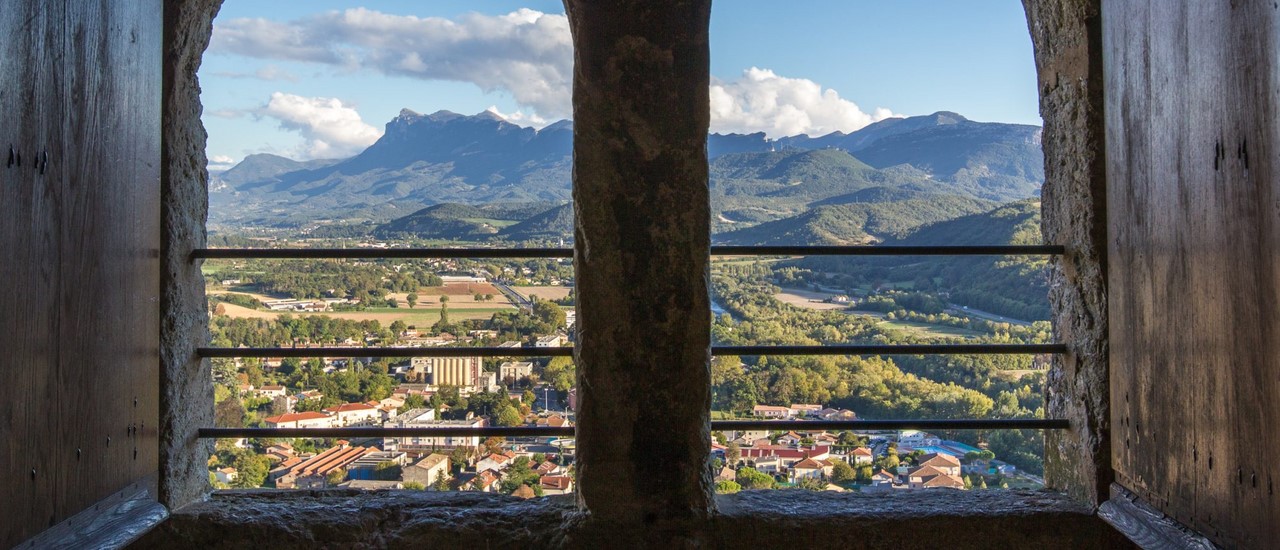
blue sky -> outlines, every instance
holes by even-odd
[[[557,1],[306,1],[259,2],[227,0],[215,23],[215,37],[200,70],[211,167],[222,167],[254,152],[271,152],[295,158],[329,158],[354,154],[379,136],[385,123],[405,107],[425,113],[445,109],[470,115],[492,107],[518,124],[539,126],[567,116],[571,55],[562,4]],[[949,109],[976,120],[1039,124],[1032,50],[1021,5],[1017,0],[922,1],[906,0],[779,2],[775,0],[721,0],[712,4],[712,131],[764,131],[773,136],[850,131],[886,116],[918,115]]]

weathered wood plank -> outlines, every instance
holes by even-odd
[[[1110,306],[1114,466],[1119,481],[1164,514],[1194,528],[1223,546],[1255,546],[1280,538],[1272,463],[1280,448],[1274,426],[1280,424],[1280,266],[1280,182],[1278,89],[1280,82],[1280,7],[1272,2],[1117,1],[1104,3],[1106,59],[1110,255]]]
[[[1098,515],[1140,547],[1147,549],[1203,549],[1207,550],[1217,548],[1212,542],[1168,517],[1120,486],[1112,484],[1111,498],[1100,507]]]
[[[15,545],[141,479],[153,480],[157,471],[159,174],[159,142],[161,5],[159,0],[73,1],[0,0],[0,139],[4,157],[11,142],[22,156],[22,166],[6,167],[7,157],[0,161],[0,280],[7,288],[0,296],[0,397],[0,476],[0,497],[6,504],[0,547]]]

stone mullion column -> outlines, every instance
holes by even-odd
[[[708,279],[709,215],[706,140],[709,121],[709,0],[674,1],[640,0],[565,0],[575,46],[573,195],[576,214],[575,255],[579,337],[576,350],[579,392],[577,450],[578,501],[597,525],[644,526],[660,531],[707,517],[713,508],[713,483],[706,465],[709,454],[710,355]]]

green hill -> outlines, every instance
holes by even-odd
[[[1047,320],[1050,313],[1047,297],[1046,259],[1042,257],[1002,256],[914,256],[910,257],[811,257],[798,261],[799,266],[836,275],[853,286],[897,285],[908,282],[914,289],[936,292],[946,296],[949,302],[1026,321]],[[923,226],[897,239],[886,240],[885,244],[912,245],[992,245],[1041,243],[1039,202],[1033,199],[1004,204],[991,210]]]
[[[501,237],[514,241],[571,239],[573,234],[573,226],[575,213],[571,202],[540,213],[528,219],[507,227],[500,233]]]
[[[495,235],[504,227],[514,222],[493,217],[497,212],[463,204],[445,203],[428,207],[409,215],[378,226],[372,233],[379,238],[388,239],[410,237],[451,240],[479,240]]]
[[[717,235],[712,239],[718,243],[748,245],[844,245],[869,243],[906,236],[909,232],[923,225],[983,211],[993,205],[987,201],[954,196],[926,196],[897,201],[852,203],[818,206],[795,216]]]

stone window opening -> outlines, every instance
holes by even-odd
[[[527,532],[532,539],[564,546],[626,537],[727,541],[726,527],[769,521],[770,514],[805,506],[832,507],[831,495],[786,494],[715,497],[706,467],[709,444],[709,298],[707,287],[709,236],[705,149],[707,110],[684,107],[686,117],[672,116],[672,96],[694,98],[689,104],[706,105],[708,1],[674,2],[659,14],[635,1],[606,6],[590,2],[566,1],[575,41],[575,197],[579,314],[585,340],[576,351],[580,370],[579,386],[584,393],[579,414],[579,491],[574,504],[561,500],[494,507],[490,519],[508,521],[516,509],[543,518],[568,514],[566,530]],[[165,392],[211,395],[205,369],[187,359],[196,346],[204,305],[198,271],[185,261],[191,249],[204,247],[202,232],[183,227],[192,216],[203,220],[203,164],[182,158],[203,159],[203,139],[178,139],[198,136],[198,91],[193,77],[218,1],[192,0],[166,5],[166,146],[168,235],[165,328],[168,379],[191,378]],[[224,495],[206,501],[203,462],[194,460],[209,443],[189,436],[195,428],[212,425],[211,412],[200,408],[165,413],[170,440],[162,451],[162,494],[173,504],[194,502],[192,515],[178,514],[153,540],[243,517],[243,511],[295,506],[296,499],[320,498],[333,503],[388,502],[389,509],[413,509],[428,502],[442,510],[495,506],[488,497],[452,494],[452,504],[438,497],[354,495]],[[921,496],[911,506],[960,512],[983,502],[999,518],[1003,509],[1037,510],[1036,498],[1014,493],[1004,497],[947,495]],[[1102,536],[1090,516],[1067,499],[1034,513],[1063,520],[1061,536]],[[812,513],[827,522],[847,513],[849,532],[867,534],[858,524],[876,516],[878,506],[857,498],[842,506]],[[624,404],[638,391],[650,402],[674,404],[680,411],[643,424],[637,422],[637,407]],[[464,524],[435,527],[459,540],[496,540],[517,535],[503,531],[481,534]],[[652,350],[655,356],[638,362],[635,350]],[[643,297],[655,295],[672,297],[659,305]],[[1038,44],[1061,37],[1037,36]]]

